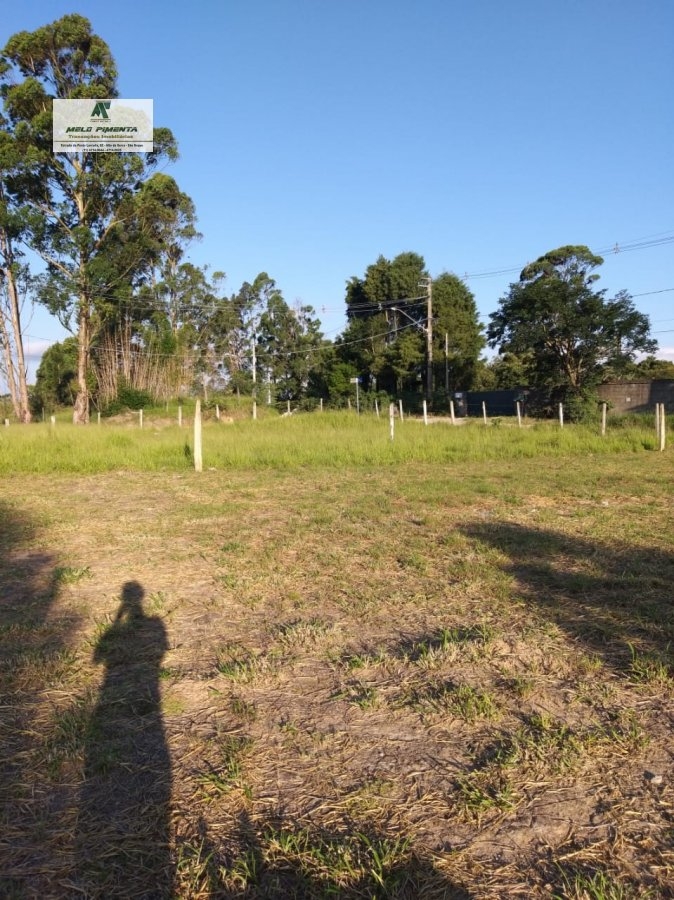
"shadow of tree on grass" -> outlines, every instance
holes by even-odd
[[[198,847],[200,861],[201,888],[211,900],[233,900],[237,898],[255,900],[325,900],[337,897],[353,900],[415,900],[419,898],[442,900],[470,900],[471,894],[435,866],[432,860],[414,851],[406,840],[353,824],[351,828],[334,832],[316,828],[298,828],[271,816],[255,825],[244,811],[239,817],[235,853],[230,846],[227,854],[207,834],[204,827]]]
[[[616,544],[609,545],[547,530],[527,527],[511,523],[481,523],[462,528],[463,533],[480,544],[495,548],[510,559],[503,568],[517,579],[519,596],[565,631],[581,646],[598,655],[609,665],[623,673],[636,651],[668,666],[672,664],[671,648],[674,638],[674,554],[655,549]]]

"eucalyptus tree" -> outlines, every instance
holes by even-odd
[[[320,324],[311,306],[298,303],[290,308],[279,291],[273,291],[268,297],[265,309],[260,318],[257,340],[258,344],[257,356],[260,364],[260,368],[276,398],[282,401],[299,401],[308,394],[311,372],[320,366],[320,353],[323,343]]]
[[[30,274],[25,264],[20,246],[22,230],[21,222],[14,209],[6,185],[9,176],[21,164],[21,156],[6,118],[0,114],[0,348],[0,371],[4,374],[15,415],[20,422],[28,423],[31,419],[27,379],[27,368],[24,350],[22,314],[23,304],[30,282]],[[6,66],[0,62],[0,74]]]
[[[154,129],[154,150],[151,154],[78,152],[53,154],[52,149],[52,99],[84,99],[117,98],[117,69],[107,43],[92,31],[91,23],[84,17],[73,13],[32,32],[19,32],[9,39],[2,53],[1,89],[5,115],[24,161],[7,179],[6,186],[14,205],[21,215],[30,247],[41,256],[47,268],[39,297],[78,337],[77,394],[72,417],[77,424],[89,421],[89,387],[87,379],[93,339],[115,300],[116,289],[126,276],[106,261],[106,255],[124,221],[122,211],[130,197],[138,191],[160,161],[177,157],[176,143],[169,129]]]
[[[105,372],[104,382],[107,394],[114,393],[118,374],[135,387],[157,394],[172,396],[179,392],[193,366],[194,333],[203,320],[203,309],[213,300],[206,272],[186,261],[185,255],[190,243],[201,237],[195,228],[196,218],[193,201],[180,190],[174,179],[163,173],[155,173],[122,201],[117,212],[121,224],[110,234],[103,263],[109,267],[108,282],[116,283],[106,307],[102,307],[101,333],[94,349],[99,382],[102,368]],[[149,377],[153,383],[134,383],[135,379]]]

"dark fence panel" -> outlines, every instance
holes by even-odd
[[[471,416],[483,416],[482,404],[485,403],[488,416],[516,416],[516,402],[520,401],[522,414],[526,416],[526,407],[528,399],[533,397],[533,392],[525,387],[520,389],[481,391],[471,391],[463,394],[464,401],[462,405],[461,414]]]

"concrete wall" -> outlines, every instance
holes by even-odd
[[[656,403],[664,403],[667,412],[674,412],[674,380],[657,380],[655,381],[618,382],[600,385],[597,392],[600,399],[610,403],[612,411],[617,413],[653,411]]]

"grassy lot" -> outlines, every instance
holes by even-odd
[[[425,897],[473,898],[546,897],[603,899],[674,897],[674,661],[672,452],[656,453],[650,429],[614,429],[604,440],[582,429],[399,425],[391,447],[387,422],[308,418],[209,426],[204,434],[204,473],[190,471],[190,430],[167,427],[11,428],[0,434],[0,897],[10,898]]]

